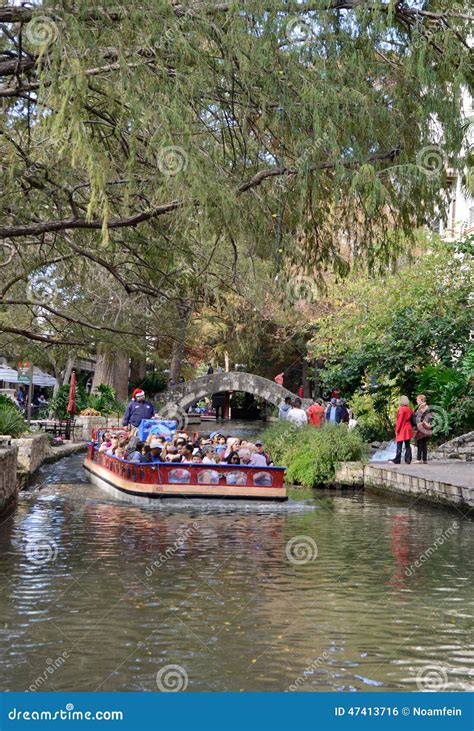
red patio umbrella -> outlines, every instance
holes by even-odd
[[[77,380],[75,371],[73,369],[70,380],[69,397],[67,408],[67,413],[71,416],[75,415],[76,409],[76,400],[75,402],[76,394],[76,386]]]

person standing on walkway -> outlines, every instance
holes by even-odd
[[[220,421],[224,421],[224,412],[226,401],[227,396],[227,392],[219,392],[212,395],[212,406],[216,413],[216,422]]]
[[[320,401],[314,401],[311,405],[307,410],[307,414],[309,422],[312,426],[318,427],[323,425],[325,418],[325,408]]]
[[[328,423],[340,423],[341,419],[341,410],[338,406],[337,399],[334,397],[332,397],[328,406],[325,413],[325,418]]]
[[[302,403],[299,398],[295,398],[292,408],[289,411],[287,415],[287,421],[296,426],[301,427],[307,425],[308,421],[308,417],[302,407]]]
[[[409,400],[407,396],[401,396],[399,402],[399,408],[397,414],[395,429],[395,433],[397,446],[395,459],[389,461],[393,464],[400,464],[401,460],[403,445],[405,445],[405,463],[410,465],[412,458],[412,454],[410,442],[414,435],[413,423],[415,416],[413,411],[409,405]]]
[[[282,420],[287,420],[288,414],[292,407],[292,399],[290,396],[286,396],[284,402],[280,403],[279,410],[279,419]]]
[[[284,384],[284,373],[282,372],[275,376],[274,380],[277,385],[283,386]]]
[[[432,424],[432,416],[433,416],[427,403],[426,396],[421,394],[416,397],[417,407],[415,414],[416,422],[416,430],[415,437],[417,448],[417,462],[427,463],[427,459],[428,443],[433,431]]]

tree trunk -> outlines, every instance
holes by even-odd
[[[177,338],[173,343],[170,367],[170,378],[177,382],[181,374],[181,370],[185,349],[185,345],[187,330],[193,310],[192,308],[183,308],[180,312],[180,317],[175,330]]]
[[[146,359],[143,355],[143,357],[132,357],[130,363],[130,382],[138,384],[145,379],[146,375]]]
[[[128,394],[128,383],[129,361],[128,355],[121,352],[103,349],[99,346],[97,350],[96,366],[91,391],[94,392],[100,384],[110,385],[115,389],[117,400],[127,400]]]
[[[128,397],[129,369],[129,358],[127,354],[121,353],[115,353],[115,361],[114,384],[117,399],[121,401],[126,401]]]
[[[60,385],[69,384],[70,379],[71,375],[74,365],[74,360],[75,360],[74,356],[69,356],[71,357],[68,357],[67,363],[63,373],[62,382]]]
[[[185,343],[185,333],[181,333],[178,337],[179,339],[175,340],[173,343],[170,367],[170,378],[177,382],[181,374],[181,370],[182,360],[184,355]]]

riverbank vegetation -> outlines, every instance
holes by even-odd
[[[105,416],[115,414],[121,415],[125,412],[126,404],[117,400],[114,389],[106,384],[99,384],[93,393],[87,393],[83,386],[78,384],[76,388],[76,413],[80,415],[86,415]],[[65,384],[59,388],[57,392],[46,409],[46,413],[51,413],[55,418],[64,419],[68,417],[67,409],[69,398],[69,385]]]
[[[431,405],[440,410],[435,425],[435,437],[441,439],[472,430],[474,426],[474,349],[470,335],[472,328],[471,295],[473,287],[474,237],[462,242],[451,244],[420,234],[416,250],[409,256],[402,257],[397,268],[375,278],[362,271],[352,273],[343,281],[332,282],[328,289],[328,309],[313,320],[314,334],[308,345],[309,358],[320,358],[320,367],[317,373],[321,390],[328,392],[335,384],[348,400],[358,419],[358,426],[366,440],[383,439],[393,435],[393,424],[399,395],[406,394],[414,401],[416,393],[425,393]]]
[[[0,394],[0,435],[8,435],[12,437],[18,437],[28,431],[28,426],[24,418],[11,399],[7,395]]]
[[[285,4],[279,1],[185,6],[157,0],[91,5],[90,0],[75,0],[73,13],[54,0],[0,7],[0,93],[4,111],[0,124],[0,268],[0,350],[15,360],[28,359],[63,379],[76,358],[96,358],[94,388],[102,382],[112,386],[121,401],[127,397],[128,378],[136,386],[146,378],[146,364],[170,364],[170,377],[190,376],[209,359],[245,363],[249,370],[267,375],[296,366],[293,387],[329,349],[326,342],[307,350],[319,315],[337,306],[338,286],[354,267],[372,277],[391,268],[415,246],[417,228],[431,223],[446,207],[450,174],[466,169],[461,88],[470,83],[469,17],[452,6],[451,0],[438,0],[434,15],[400,3],[348,2]],[[343,371],[329,353],[329,367],[352,389],[357,387],[363,352],[353,350],[350,369]],[[406,314],[396,322],[399,334],[416,322]],[[433,147],[433,118],[443,145]],[[426,293],[412,290],[412,302],[419,302]],[[323,292],[334,284],[334,299],[328,300]],[[344,347],[358,337],[349,331]]]
[[[311,487],[327,485],[334,482],[337,467],[341,462],[366,460],[368,453],[367,447],[360,434],[341,425],[324,425],[318,429],[310,426],[299,428],[283,421],[270,426],[262,435],[266,449],[270,453],[275,464],[287,466],[286,480],[287,484],[295,484]]]

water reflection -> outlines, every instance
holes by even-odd
[[[453,523],[453,513],[357,493],[318,496],[311,502],[232,508],[189,500],[185,506],[170,502],[153,509],[120,503],[91,485],[81,483],[80,458],[70,458],[68,473],[77,484],[53,484],[55,466],[43,474],[43,489],[22,495],[17,510],[0,530],[0,567],[3,588],[0,600],[0,672],[5,690],[138,690],[157,691],[156,672],[172,663],[185,668],[189,690],[277,690],[282,691],[416,689],[416,677],[426,665],[439,665],[445,670],[449,689],[466,689],[473,666],[470,640],[471,522],[455,516],[459,527],[414,571],[415,562]],[[317,558],[306,563],[291,563],[286,552],[287,543],[304,537],[317,543]],[[64,464],[57,479],[64,479]]]

